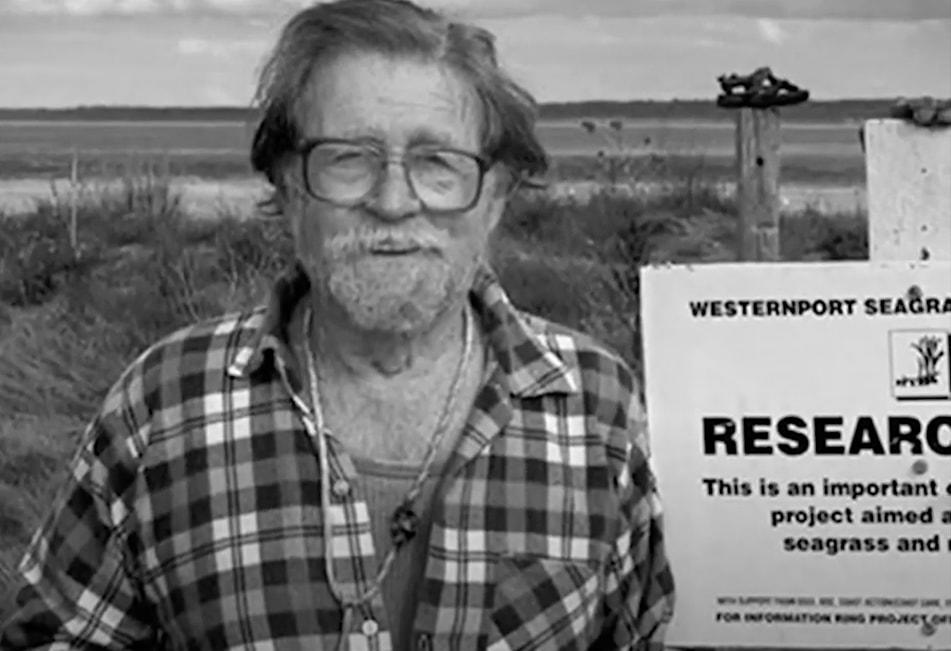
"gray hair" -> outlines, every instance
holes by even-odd
[[[343,52],[375,52],[391,56],[420,57],[447,65],[472,87],[481,107],[481,153],[492,161],[502,163],[514,179],[525,179],[544,174],[548,169],[549,159],[534,132],[538,106],[532,96],[498,66],[493,35],[481,27],[453,22],[435,11],[419,7],[408,0],[338,0],[302,9],[286,24],[260,75],[256,96],[262,112],[251,146],[251,162],[254,169],[264,174],[277,191],[276,204],[283,190],[282,167],[302,135],[297,120],[299,105],[315,67]]]

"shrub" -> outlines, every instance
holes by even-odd
[[[294,256],[293,243],[288,228],[283,220],[276,218],[245,219],[225,218],[218,223],[214,238],[216,266],[222,278],[234,286],[262,277],[272,277],[278,274]]]
[[[864,260],[869,258],[868,225],[867,217],[860,213],[846,213],[826,214],[812,208],[797,213],[781,215],[780,226],[780,235],[781,257],[785,260]]]
[[[66,197],[55,183],[51,184],[51,197],[38,202],[32,214],[0,219],[0,301],[15,306],[37,305],[49,300],[62,285],[87,275],[114,255],[117,248],[135,244],[154,243],[184,232],[185,217],[180,209],[179,196],[173,191],[169,180],[150,173],[141,176],[125,175],[112,184],[83,184],[77,186],[75,196]],[[74,242],[71,225],[74,208],[76,229]]]
[[[49,215],[65,227],[69,222],[74,200],[76,212],[77,238],[82,244],[111,248],[144,243],[150,240],[158,229],[173,223],[179,227],[186,219],[181,203],[181,194],[173,187],[171,178],[156,170],[156,163],[147,163],[139,165],[128,164],[115,178],[92,180],[77,184],[74,197],[66,196],[56,184],[51,184],[51,197],[37,203],[36,214]]]
[[[736,218],[714,212],[709,208],[729,209],[729,202],[717,192],[706,190],[702,183],[687,178],[693,193],[685,194],[680,183],[671,183],[655,193],[622,192],[602,188],[583,198],[556,199],[541,193],[527,194],[512,202],[503,218],[493,260],[505,288],[517,306],[590,334],[611,346],[639,373],[641,368],[638,318],[639,308],[639,268],[644,264],[661,260],[682,261],[724,257],[723,250],[734,232],[723,224]]]
[[[66,226],[56,215],[40,211],[33,217],[14,217],[0,218],[0,302],[15,306],[36,305],[49,299],[68,277],[84,273],[97,264],[103,252],[98,246],[90,245],[74,248],[70,242]]]

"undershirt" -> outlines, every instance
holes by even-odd
[[[442,468],[434,465],[428,479],[424,484],[414,509],[419,517],[418,534],[398,552],[388,574],[383,581],[381,593],[387,615],[394,651],[404,651],[412,648],[413,624],[419,599],[418,594],[425,567],[431,520],[432,497],[442,473]],[[381,461],[354,457],[353,461],[359,478],[360,489],[366,499],[370,516],[372,536],[377,559],[380,563],[392,547],[390,527],[393,512],[403,501],[414,482],[419,471],[419,466],[391,461]]]

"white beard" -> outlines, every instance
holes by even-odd
[[[323,295],[341,309],[355,326],[363,331],[408,335],[425,332],[453,305],[463,300],[471,285],[477,266],[476,257],[452,257],[442,236],[432,231],[412,234],[387,232],[378,229],[373,231],[359,230],[332,238],[322,248],[319,260],[311,260],[312,280]],[[417,245],[423,250],[403,255],[380,255],[372,252],[374,247],[398,249]]]
[[[459,272],[446,259],[427,253],[405,256],[383,257],[370,254],[345,261],[326,261],[322,281],[330,298],[345,311],[349,318],[358,328],[367,331],[408,334],[427,330],[460,296],[462,283]]]

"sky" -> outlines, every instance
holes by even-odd
[[[423,4],[486,27],[496,35],[501,64],[541,102],[592,100],[671,99],[713,99],[719,91],[715,77],[730,72],[746,73],[767,64],[775,74],[810,90],[815,99],[919,96],[951,97],[951,0],[421,0]],[[256,75],[282,24],[296,11],[314,0],[0,0],[0,107],[64,107],[80,105],[245,106],[251,104]]]

